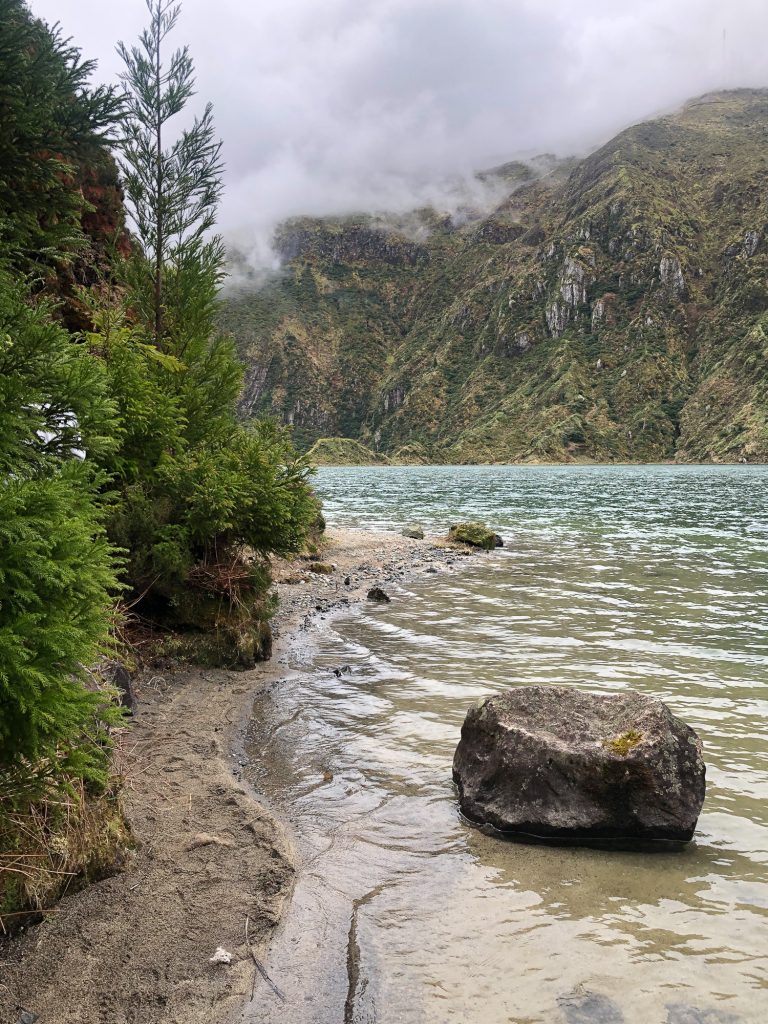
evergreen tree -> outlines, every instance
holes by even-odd
[[[88,81],[96,62],[82,60],[80,52],[63,37],[58,29],[51,30],[31,16],[23,0],[0,0],[0,259],[24,271],[68,260],[83,243],[80,222],[86,204],[76,182],[79,166],[104,151],[121,103],[112,88],[90,88]]]
[[[93,67],[61,34],[33,18],[22,0],[0,0],[0,401],[0,766],[48,757],[81,773],[104,761],[101,743],[94,743],[96,716],[109,718],[105,698],[84,687],[87,669],[109,638],[118,567],[105,535],[104,479],[94,465],[116,447],[119,428],[104,366],[52,319],[52,307],[31,298],[27,272],[40,276],[70,262],[84,243],[80,222],[87,207],[76,178],[85,163],[102,161],[120,102],[111,89],[91,89],[88,80]]]
[[[168,125],[194,94],[194,66],[187,46],[177,49],[164,64],[164,42],[179,18],[180,6],[171,0],[146,0],[151,22],[140,38],[139,45],[128,48],[121,42],[117,48],[127,68],[121,77],[126,91],[128,115],[122,146],[123,158],[121,164],[129,208],[144,257],[134,264],[136,291],[146,321],[152,324],[156,345],[163,346],[165,335],[198,335],[209,326],[224,258],[220,237],[207,237],[214,224],[222,187],[221,143],[215,138],[211,103],[207,104],[202,116],[168,145]],[[179,323],[178,312],[184,309],[183,323]]]
[[[93,469],[91,455],[105,456],[115,443],[116,419],[104,366],[51,319],[47,307],[30,302],[23,288],[0,273],[0,581],[0,766],[25,758],[55,757],[81,772],[99,762],[101,747],[86,738],[95,732],[96,717],[108,717],[103,696],[85,689],[86,666],[93,665],[109,636],[112,602],[117,589],[114,554],[106,539],[103,523],[106,511],[99,490],[102,479]]]
[[[171,143],[169,121],[182,111],[194,91],[193,65],[187,47],[176,50],[165,64],[164,46],[179,17],[180,6],[167,0],[146,0],[151,20],[136,46],[118,48],[124,60],[127,119],[120,150],[126,193],[135,229],[134,251],[126,269],[127,301],[124,311],[93,316],[99,327],[86,340],[105,359],[124,428],[119,451],[103,464],[120,484],[120,500],[109,525],[114,542],[128,551],[128,581],[149,615],[175,625],[235,632],[230,648],[254,646],[246,636],[263,636],[267,610],[268,554],[298,550],[318,507],[306,482],[308,469],[283,432],[265,423],[246,428],[236,420],[236,402],[243,377],[232,341],[216,329],[217,297],[225,256],[220,238],[212,233],[221,190],[220,144],[215,138],[211,106]]]

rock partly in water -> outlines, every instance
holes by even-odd
[[[402,531],[402,535],[407,538],[416,539],[424,539],[424,531],[419,525],[407,525]]]
[[[699,737],[660,701],[634,691],[602,695],[556,686],[516,687],[479,703],[468,711],[452,767],[463,813],[469,818],[502,831],[550,838],[667,840],[690,841],[705,797],[705,769]]]
[[[490,550],[497,546],[497,534],[482,524],[472,522],[452,525],[448,533],[448,541],[459,543]]]
[[[379,603],[390,603],[390,598],[386,592],[379,587],[373,587],[368,592],[367,596],[368,600]]]

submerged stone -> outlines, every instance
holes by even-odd
[[[670,712],[663,702],[635,691],[597,695],[562,686],[517,687],[482,701],[467,712],[452,769],[464,815],[502,831],[546,838],[668,840],[684,842],[692,838],[704,799],[705,773],[701,742],[693,730]]]
[[[558,1004],[565,1017],[566,1024],[624,1024],[625,1018],[619,1006],[608,997],[600,993],[585,991],[558,998]]]
[[[368,592],[367,596],[368,600],[378,603],[390,603],[390,598],[386,592],[379,587],[373,587]]]

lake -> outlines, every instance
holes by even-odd
[[[324,469],[316,477],[329,524],[398,531],[410,521],[440,533],[452,522],[478,518],[502,534],[506,547],[390,590],[392,604],[358,608],[320,624],[286,668],[285,679],[257,701],[250,739],[254,783],[295,828],[302,866],[293,905],[269,958],[268,971],[287,996],[285,1007],[262,988],[246,1020],[324,1024],[589,1024],[760,1024],[768,1018],[768,741],[765,730],[768,707],[768,470],[764,467],[404,467]],[[695,840],[681,851],[646,853],[521,844],[488,836],[460,818],[450,765],[466,709],[474,700],[510,685],[565,684],[602,692],[632,687],[661,698],[703,737],[708,795]]]

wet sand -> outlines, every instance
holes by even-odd
[[[399,581],[460,559],[460,553],[434,540],[418,541],[391,534],[336,529],[327,539],[321,556],[329,574],[312,571],[318,564],[304,559],[277,562],[274,573],[281,604],[274,621],[275,658],[249,673],[194,669],[146,676],[138,682],[136,716],[122,743],[127,769],[124,809],[136,843],[124,871],[65,898],[43,923],[0,945],[0,1022],[16,1024],[22,1007],[43,1024],[219,1024],[238,1019],[255,986],[273,999],[280,999],[253,963],[261,960],[290,897],[295,874],[295,855],[284,827],[241,778],[243,739],[255,696],[279,676],[278,658],[301,641],[302,632],[315,615],[365,599],[369,587]],[[209,962],[219,946],[232,955],[229,965]]]

